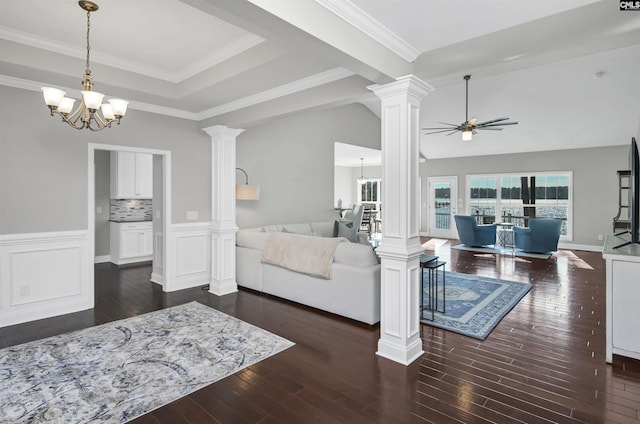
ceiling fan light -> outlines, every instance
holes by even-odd
[[[470,131],[462,131],[462,141],[471,141],[472,139],[472,131],[468,130]]]
[[[58,107],[60,104],[66,93],[63,91],[55,88],[49,87],[42,87],[41,89],[43,93],[44,98],[47,105],[48,106]]]

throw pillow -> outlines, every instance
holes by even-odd
[[[346,225],[341,222],[336,220],[334,224],[334,237],[343,237],[352,242],[356,242],[357,229],[352,228],[352,223]]]

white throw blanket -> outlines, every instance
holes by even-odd
[[[336,249],[339,243],[348,241],[344,238],[330,238],[310,236],[288,233],[271,233],[263,248],[261,262],[275,265],[299,272],[327,279],[331,279],[331,269]]]

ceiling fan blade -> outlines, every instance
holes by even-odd
[[[477,117],[474,117],[470,119],[467,123],[467,124],[472,126],[476,123],[478,119]]]
[[[454,124],[445,122],[441,122],[439,121],[438,123],[446,125],[449,125],[453,127],[459,127],[459,125],[458,124]]]
[[[496,123],[485,125],[477,125],[476,127],[482,128],[498,126],[511,125],[515,125],[519,123],[516,121],[512,121],[510,122],[504,122]]]
[[[503,129],[504,128],[496,127],[487,126],[483,127],[476,127],[477,130],[491,130],[502,131]]]
[[[510,119],[511,118],[505,117],[500,117],[502,118],[491,119],[493,120],[485,121],[477,124],[475,124],[479,126],[503,121]]]
[[[448,134],[446,135],[449,136],[456,133],[460,131],[461,130],[457,130],[457,129],[453,131],[452,131]]]
[[[440,130],[445,131],[458,130],[458,128],[454,127],[431,127],[429,128],[422,128],[423,131],[427,131]]]
[[[423,135],[427,135],[439,133],[448,132],[450,131],[454,133],[459,131],[458,129],[454,129],[449,128],[445,129],[437,129],[437,131],[434,131],[426,133]],[[430,128],[429,130],[431,130]]]

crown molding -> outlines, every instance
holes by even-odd
[[[334,69],[305,78],[249,96],[208,109],[198,113],[198,119],[201,120],[217,116],[254,105],[298,92],[345,78],[354,75],[354,72],[341,68],[334,68]]]
[[[128,106],[131,109],[170,116],[189,120],[198,121],[217,116],[281,97],[312,88],[354,75],[352,71],[341,68],[334,69],[305,78],[221,105],[197,113],[131,100]],[[37,81],[23,79],[0,74],[0,85],[40,92],[42,87],[50,84]],[[65,91],[71,96],[77,98],[81,97],[80,90],[67,87],[55,86]]]
[[[162,80],[172,83],[179,83],[201,72],[251,48],[265,41],[264,39],[253,34],[249,33],[216,50],[210,54],[200,58],[177,72],[171,71],[165,71],[154,67],[93,51],[91,55],[91,62],[96,63]],[[86,59],[86,49],[57,42],[53,42],[49,39],[43,38],[10,28],[0,26],[0,38],[29,46],[80,59]]]
[[[414,62],[421,53],[414,47],[387,28],[364,11],[348,0],[314,0],[320,5],[336,15],[348,23],[366,34],[408,62]]]
[[[186,111],[132,100],[129,102],[128,109],[143,111],[158,114],[196,121],[199,119],[196,113]],[[0,85],[32,91],[41,92],[41,87],[50,85],[51,84],[36,81],[23,79],[4,75],[0,75]],[[81,91],[77,89],[60,86],[55,87],[64,91],[70,96],[79,99],[81,96]]]

